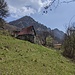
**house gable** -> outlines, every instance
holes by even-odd
[[[33,26],[28,26],[30,27],[24,28],[20,31],[14,31],[14,37],[15,37],[22,40],[26,40],[32,42],[34,42],[34,36],[36,36],[36,34],[35,30]]]

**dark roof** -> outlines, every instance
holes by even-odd
[[[32,30],[34,30],[34,34],[35,34],[35,31],[33,26],[28,26],[30,27],[24,28],[20,31],[18,35],[20,35],[31,34],[33,33]]]

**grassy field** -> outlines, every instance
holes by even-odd
[[[34,44],[33,44],[29,42],[16,39],[11,37],[7,35],[2,35],[4,34],[0,33],[0,75],[75,75],[75,63],[72,62],[68,59],[62,56],[60,52],[55,50],[52,50],[48,48]]]

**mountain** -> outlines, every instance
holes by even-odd
[[[56,28],[53,30],[52,29],[52,33],[55,39],[61,42],[64,40],[65,33],[61,31]]]
[[[62,41],[64,37],[64,32],[61,31],[57,29],[51,30],[51,28],[48,28],[44,25],[35,21],[34,19],[29,16],[25,16],[17,20],[13,21],[8,24],[15,26],[16,26],[20,28],[23,28],[28,26],[33,25],[37,34],[42,35],[40,34],[44,34],[44,32],[47,32],[48,35],[45,36],[52,35],[54,37],[55,37],[56,40],[59,41],[57,40]]]
[[[41,24],[37,22],[32,18],[29,16],[25,16],[17,20],[13,21],[8,24],[15,26],[16,26],[20,28],[23,28],[28,26],[33,25],[36,31],[47,31],[49,29],[47,27],[42,24]]]

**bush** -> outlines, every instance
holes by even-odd
[[[68,57],[71,58],[75,59],[75,26],[71,26],[73,27],[68,27],[66,35],[64,41],[64,50],[63,54]]]
[[[50,36],[49,35],[46,39],[46,46],[52,47],[53,45],[53,38]]]

